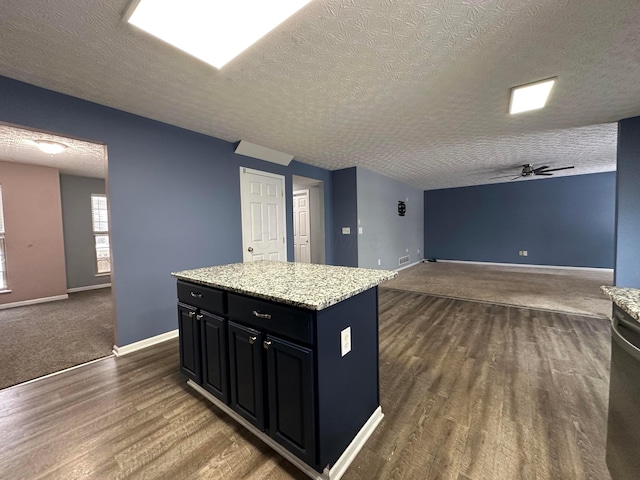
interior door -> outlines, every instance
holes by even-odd
[[[309,206],[309,190],[301,190],[294,192],[293,202],[294,222],[294,259],[296,262],[311,263],[310,242],[310,229]]]
[[[242,224],[243,232],[243,261],[271,260],[286,261],[286,238],[284,180],[283,176],[240,167]]]

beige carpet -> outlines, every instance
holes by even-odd
[[[382,284],[382,287],[418,292],[441,296],[563,312],[602,317],[609,317],[611,312],[611,301],[600,292],[600,285],[613,285],[613,272],[608,272],[522,267],[515,267],[437,262],[435,263],[423,263],[399,272],[398,277]]]
[[[114,342],[113,305],[110,287],[102,289],[73,293],[65,300],[0,310],[0,389],[4,388],[90,361],[111,354]]]

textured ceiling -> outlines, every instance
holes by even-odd
[[[615,170],[616,120],[640,114],[640,2],[636,0],[421,0],[316,0],[219,71],[121,22],[128,0],[1,0],[0,5],[0,74],[231,141],[245,140],[295,155],[296,160],[332,170],[358,165],[425,189],[505,181],[491,178],[523,163],[576,167],[559,175]],[[507,114],[509,87],[553,76],[559,77],[546,109],[512,116]]]
[[[105,150],[104,145],[21,128],[0,124],[0,161],[18,162],[55,168],[65,174],[101,178],[105,178],[106,172]],[[67,147],[62,153],[53,155],[42,152],[36,144],[35,140],[45,140],[65,144]]]

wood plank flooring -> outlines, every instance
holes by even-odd
[[[435,297],[423,294],[380,289],[380,354],[381,400],[385,418],[343,478],[347,480],[400,479],[510,480],[515,479],[610,479],[604,463],[610,344],[607,320]],[[176,339],[118,359],[110,358],[54,377],[0,391],[0,479],[252,479],[301,479],[308,478],[187,387],[179,371]]]

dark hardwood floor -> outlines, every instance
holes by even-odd
[[[607,320],[434,297],[423,294],[380,289],[380,352],[381,400],[385,418],[344,476],[344,480],[399,479],[609,479],[604,461],[610,345]],[[187,387],[179,371],[176,339],[121,358],[110,358],[54,377],[0,391],[0,479],[39,479],[199,478],[214,479],[305,479],[304,475]]]

